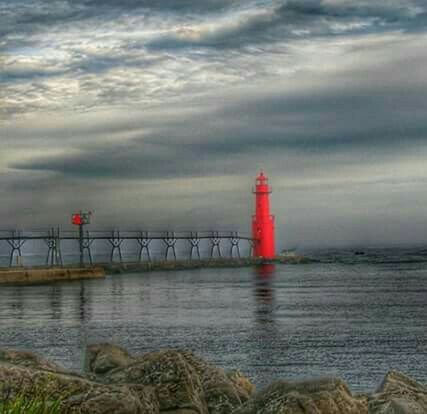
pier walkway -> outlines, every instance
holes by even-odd
[[[118,262],[123,264],[124,250],[136,251],[132,262],[153,262],[153,244],[157,243],[155,250],[156,255],[165,261],[172,260],[177,261],[177,247],[179,246],[181,254],[187,255],[188,260],[196,260],[219,258],[242,258],[242,243],[245,243],[246,258],[252,256],[254,241],[250,236],[242,235],[236,231],[195,231],[179,232],[169,231],[161,232],[139,231],[99,230],[79,232],[75,231],[62,231],[58,228],[51,228],[47,230],[0,230],[0,248],[5,247],[9,249],[9,267],[22,266],[22,261],[29,249],[39,251],[45,251],[45,266],[60,266],[64,265],[63,256],[63,242],[76,242],[68,245],[67,253],[74,252],[80,256],[80,265],[95,263],[93,252],[97,250],[109,251],[110,263]],[[29,248],[24,253],[24,246]],[[202,253],[202,244],[204,256]]]

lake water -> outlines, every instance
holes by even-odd
[[[420,250],[369,250],[363,255],[355,255],[353,251],[326,251],[310,252],[321,262],[301,265],[279,265],[274,268],[209,269],[174,272],[159,272],[110,276],[104,280],[86,281],[27,287],[0,287],[0,347],[30,350],[74,370],[81,370],[84,348],[88,343],[112,341],[138,354],[163,348],[187,348],[224,368],[237,368],[247,374],[260,388],[278,378],[294,380],[310,377],[338,376],[344,379],[355,393],[374,390],[388,370],[397,369],[427,384],[427,252]]]

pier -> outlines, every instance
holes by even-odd
[[[78,255],[80,266],[97,264],[93,254],[100,251],[104,253],[108,252],[109,263],[125,263],[124,255],[129,256],[129,251],[133,252],[133,258],[127,260],[133,262],[152,262],[153,260],[178,261],[178,248],[181,255],[180,259],[195,260],[222,258],[239,258],[252,256],[254,242],[252,238],[234,231],[184,232],[176,232],[122,231],[118,230],[104,231],[62,231],[58,228],[52,228],[47,230],[11,231],[0,231],[0,243],[9,248],[8,267],[19,267],[24,265],[27,259],[23,248],[31,243],[31,252],[36,251],[45,256],[44,266],[64,266],[64,242],[68,244],[67,252],[69,256],[73,254]]]
[[[255,197],[255,213],[252,217],[252,235],[246,235],[235,230],[181,231],[151,231],[144,229],[121,230],[116,228],[105,230],[88,228],[92,220],[92,211],[80,211],[72,214],[71,219],[74,230],[63,230],[58,227],[39,230],[0,230],[0,251],[8,251],[8,263],[4,260],[0,267],[0,280],[23,282],[31,279],[38,280],[40,271],[50,275],[47,279],[72,279],[80,274],[83,277],[92,277],[88,269],[93,271],[94,277],[101,277],[100,274],[133,271],[169,270],[192,269],[206,267],[226,267],[249,266],[265,263],[302,262],[304,258],[285,259],[275,256],[275,218],[270,212],[270,195],[272,191],[268,178],[262,170],[256,178],[253,193]]]
[[[0,268],[0,285],[36,284],[77,280],[84,279],[96,279],[103,278],[107,275],[129,273],[138,273],[158,271],[177,271],[203,269],[224,268],[232,268],[271,265],[274,264],[302,264],[311,263],[314,261],[304,256],[295,255],[288,257],[277,257],[267,261],[263,258],[247,257],[238,258],[234,257],[182,260],[158,260],[138,262],[124,262],[102,263],[94,265],[87,265],[83,268],[78,265],[52,266],[49,267],[43,266]]]

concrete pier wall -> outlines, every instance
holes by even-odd
[[[278,257],[274,259],[266,261],[265,259],[252,257],[238,258],[221,258],[194,260],[161,261],[143,262],[114,263],[100,264],[108,274],[135,272],[158,271],[171,271],[188,270],[206,268],[224,268],[247,267],[260,265],[268,263],[275,264],[299,264],[310,263],[313,261],[303,256],[294,256],[288,257]]]
[[[0,270],[0,285],[7,285],[36,284],[63,281],[69,281],[83,279],[95,279],[104,278],[106,274],[104,268],[96,266],[98,267],[83,268],[63,267],[35,268],[13,268]]]

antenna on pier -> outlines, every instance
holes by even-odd
[[[83,267],[84,265],[84,235],[83,237],[84,231],[84,225],[90,224],[91,220],[92,212],[90,211],[86,211],[84,212],[81,210],[77,213],[72,214],[72,223],[73,225],[77,225],[79,228],[79,239],[80,261],[80,266]]]

